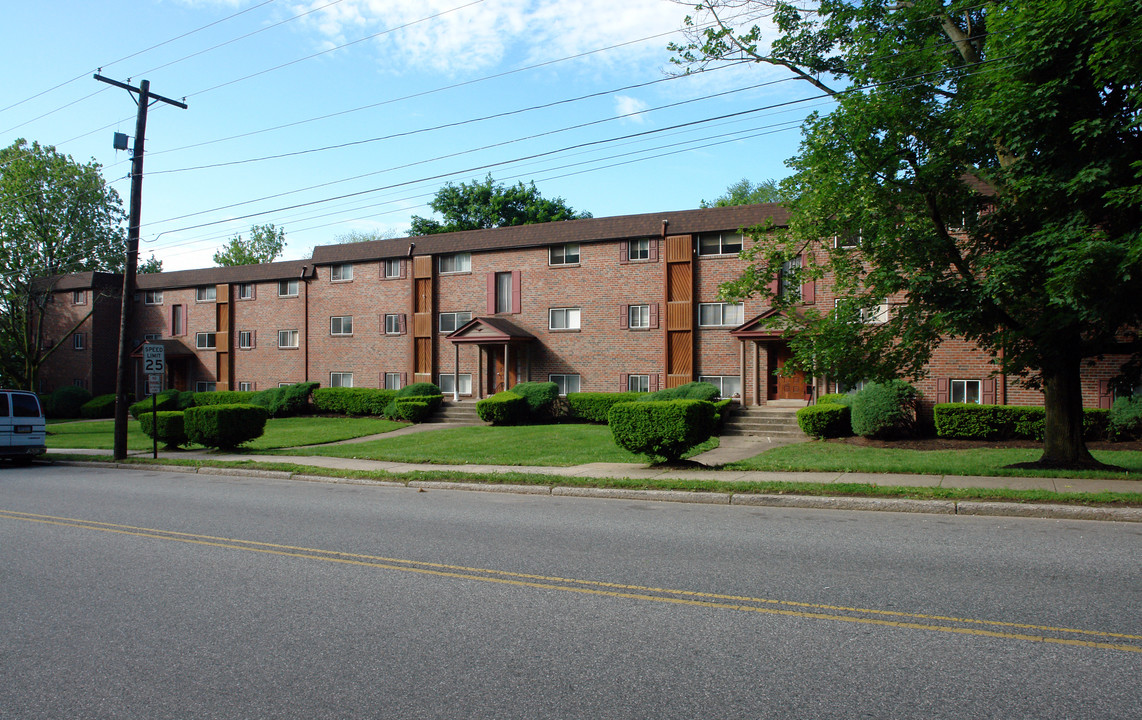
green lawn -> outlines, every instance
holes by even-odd
[[[366,418],[291,417],[267,420],[265,435],[242,446],[255,451],[326,443],[387,432],[406,425],[381,419]],[[113,420],[48,424],[47,448],[72,448],[111,449],[113,445]],[[128,420],[128,450],[146,450],[152,448],[152,439],[143,433],[137,420]]]
[[[414,463],[567,466],[598,462],[645,463],[647,458],[627,452],[615,444],[608,427],[600,425],[574,424],[503,427],[485,426],[451,428],[388,438],[350,445],[276,451],[281,455],[321,455]],[[690,455],[717,447],[717,439],[713,438],[691,451]]]
[[[727,465],[725,469],[784,471],[815,471],[990,476],[1117,478],[1142,479],[1142,451],[1093,451],[1094,456],[1103,462],[1125,468],[1128,473],[1014,470],[1003,467],[1010,464],[1037,460],[1043,452],[1037,449],[996,449],[976,448],[961,450],[913,450],[864,447],[845,444],[815,441],[779,447],[746,460]]]

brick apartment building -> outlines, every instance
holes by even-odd
[[[774,373],[791,355],[780,334],[766,327],[767,303],[755,297],[737,305],[717,300],[718,286],[742,273],[742,228],[787,222],[786,210],[777,205],[753,205],[579,220],[316,247],[310,260],[139,275],[131,345],[155,340],[166,345],[167,387],[192,390],[259,389],[308,380],[327,386],[392,387],[428,380],[460,398],[482,398],[522,380],[555,381],[562,392],[652,390],[704,379],[750,406],[779,401],[803,402],[837,387],[829,378],[784,377]],[[55,287],[50,326],[57,335],[80,323],[71,340],[49,358],[41,373],[42,391],[77,383],[97,394],[114,392],[121,278],[99,272],[64,276]],[[926,404],[950,401],[1042,405],[1042,395],[994,372],[987,356],[966,342],[949,338],[935,351],[927,377],[917,383]],[[1112,400],[1107,384],[1126,358],[1107,357],[1084,369],[1084,405],[1107,408]],[[800,287],[802,303],[831,309],[835,300],[826,281]],[[134,359],[134,392],[142,396],[144,380]]]

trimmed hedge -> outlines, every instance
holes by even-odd
[[[339,388],[318,388],[313,391],[312,399],[314,407],[318,412],[347,415],[362,415],[381,416],[385,414],[385,409],[396,398],[397,390],[366,388]]]
[[[936,431],[939,437],[986,440],[1021,439],[1042,440],[1045,432],[1045,409],[1041,407],[988,405],[957,403],[943,403],[935,406],[934,411]],[[1085,439],[1092,440],[1107,437],[1112,410],[1086,409],[1083,418]]]
[[[189,440],[206,446],[227,449],[236,447],[242,443],[259,437],[263,434],[269,413],[266,408],[249,404],[234,404],[232,405],[214,405],[188,408],[184,414],[185,431]]]
[[[718,400],[720,392],[717,387],[709,383],[695,381],[676,387],[659,390],[655,392],[643,395],[637,400],[643,402],[651,402],[681,399],[701,400],[711,402]]]
[[[113,418],[115,409],[116,395],[112,393],[95,397],[85,403],[81,407],[81,417],[89,419],[94,419]]]
[[[817,404],[800,408],[796,414],[798,425],[807,435],[817,438],[829,438],[844,437],[852,435],[851,411],[849,407],[835,402],[818,402]]]
[[[171,389],[159,393],[155,398],[157,411],[175,411],[184,410],[194,405],[194,392],[181,392],[177,390]],[[128,409],[131,416],[139,418],[141,414],[150,413],[152,409],[152,400],[150,396],[130,405]]]
[[[851,408],[855,397],[855,393],[831,393],[819,396],[817,400],[816,404],[839,404]]]
[[[717,423],[714,405],[708,401],[688,399],[624,402],[613,405],[608,416],[608,424],[617,445],[633,453],[676,460],[690,448],[706,440],[713,434]]]
[[[552,409],[559,396],[558,385],[553,382],[521,382],[512,387],[510,391],[526,399],[530,415],[534,418],[551,417]]]
[[[92,394],[86,389],[72,385],[59,387],[51,393],[49,406],[53,417],[62,418],[77,418],[82,417],[82,406],[92,399]]]
[[[391,413],[389,419],[414,423],[421,423],[434,412],[434,407],[422,397],[413,397],[409,398],[399,398],[391,402]]]
[[[439,396],[442,394],[440,389],[436,384],[429,382],[420,382],[408,385],[396,391],[396,396],[401,398],[410,397],[420,397]]]
[[[172,448],[188,444],[188,439],[185,429],[185,419],[183,411],[161,411],[154,413],[143,413],[138,419],[144,433],[150,437],[155,438],[166,446]]]
[[[251,404],[263,407],[268,411],[271,417],[288,417],[303,414],[308,411],[310,396],[315,389],[319,387],[319,383],[310,381],[256,392],[251,399]]]
[[[488,398],[483,399],[477,402],[477,412],[481,420],[496,425],[512,425],[521,423],[528,415],[528,406],[525,398],[511,391],[502,391]]]
[[[237,391],[231,390],[225,391],[195,392],[193,396],[193,406],[200,406],[224,404],[252,404],[253,397],[258,393],[255,391]]]
[[[886,383],[870,383],[855,396],[851,409],[852,432],[863,437],[882,438],[905,436],[913,432],[916,419],[916,407],[915,402],[918,394],[915,388],[901,380],[892,380]]]
[[[1108,422],[1107,435],[1112,440],[1142,439],[1142,394],[1129,398],[1117,398],[1108,412]]]
[[[576,419],[583,420],[588,422],[604,424],[608,422],[608,415],[611,408],[615,403],[636,401],[647,393],[625,392],[606,393],[602,392],[580,392],[578,393],[568,393],[566,397],[571,416]]]

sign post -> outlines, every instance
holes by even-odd
[[[162,382],[165,372],[165,347],[160,344],[148,344],[143,344],[143,372],[148,376],[147,390],[152,398],[152,421],[153,459],[157,459],[157,437],[158,423],[156,415],[157,411],[157,395],[162,389]]]

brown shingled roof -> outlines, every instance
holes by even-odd
[[[777,204],[749,205],[563,221],[363,242],[321,246],[315,247],[312,262],[318,265],[408,256],[410,243],[415,243],[414,255],[430,255],[498,249],[510,249],[541,246],[572,242],[585,243],[662,236],[663,220],[668,221],[667,234],[689,234],[702,232],[731,231],[771,222],[778,227],[788,222],[788,210]]]
[[[298,278],[312,269],[312,262],[308,260],[300,260],[237,266],[208,268],[137,275],[137,286],[141,290],[167,289],[229,283],[262,282]]]

